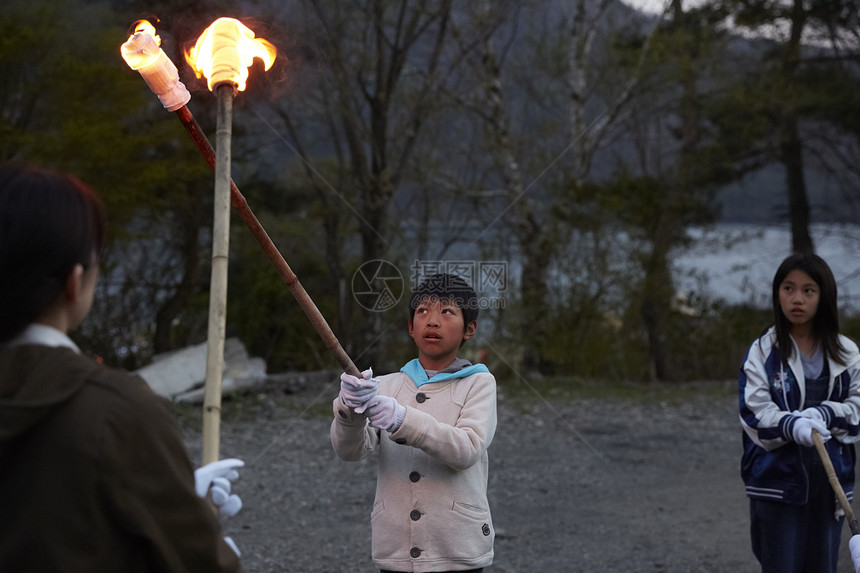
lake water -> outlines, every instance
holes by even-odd
[[[696,247],[675,258],[679,291],[697,290],[730,303],[748,302],[766,308],[771,305],[771,282],[779,263],[791,253],[791,236],[789,226],[769,226],[742,224],[722,224],[709,231],[695,230],[692,235],[702,240]],[[856,255],[860,249],[860,225],[814,225],[811,231],[816,252],[831,266],[838,285],[840,309],[852,314],[860,310],[860,258]],[[705,277],[703,281],[686,276],[690,271]]]

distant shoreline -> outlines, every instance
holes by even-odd
[[[747,303],[764,309],[771,305],[770,283],[778,263],[791,252],[791,238],[789,224],[769,225],[754,223],[720,222],[706,230],[693,228],[689,233],[700,241],[690,249],[678,254],[674,259],[676,288],[681,294],[693,291],[733,304]],[[839,287],[840,307],[849,313],[860,312],[860,288],[854,286],[860,267],[856,254],[860,248],[860,224],[821,223],[810,227],[816,252],[832,266]],[[691,271],[706,278],[705,282],[689,276]]]

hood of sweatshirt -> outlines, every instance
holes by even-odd
[[[89,375],[100,367],[95,361],[77,354],[73,349],[24,344],[11,347],[0,347],[0,447],[31,429],[55,409],[69,400],[85,385]]]
[[[413,380],[417,387],[421,387],[423,384],[459,378],[464,378],[479,372],[489,372],[488,368],[481,363],[473,365],[467,360],[458,358],[447,368],[429,377],[417,357],[409,362],[401,368],[401,372],[405,373]]]

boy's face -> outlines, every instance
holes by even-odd
[[[414,340],[419,352],[419,360],[425,369],[436,370],[444,369],[456,358],[458,350],[463,340],[468,340],[474,336],[476,328],[476,321],[472,321],[465,326],[462,310],[455,304],[447,301],[441,301],[435,297],[425,297],[418,305],[409,324],[409,335]]]

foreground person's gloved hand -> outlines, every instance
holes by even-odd
[[[241,557],[241,553],[236,544],[232,539],[231,537],[225,535],[224,540],[227,544],[234,552],[237,556],[237,557]]]
[[[219,517],[224,518],[230,517],[239,512],[242,506],[241,498],[237,495],[231,493],[231,482],[239,477],[237,468],[244,466],[244,461],[234,458],[230,458],[210,463],[195,470],[195,489],[198,496],[205,497],[211,491],[212,500],[218,509]]]

